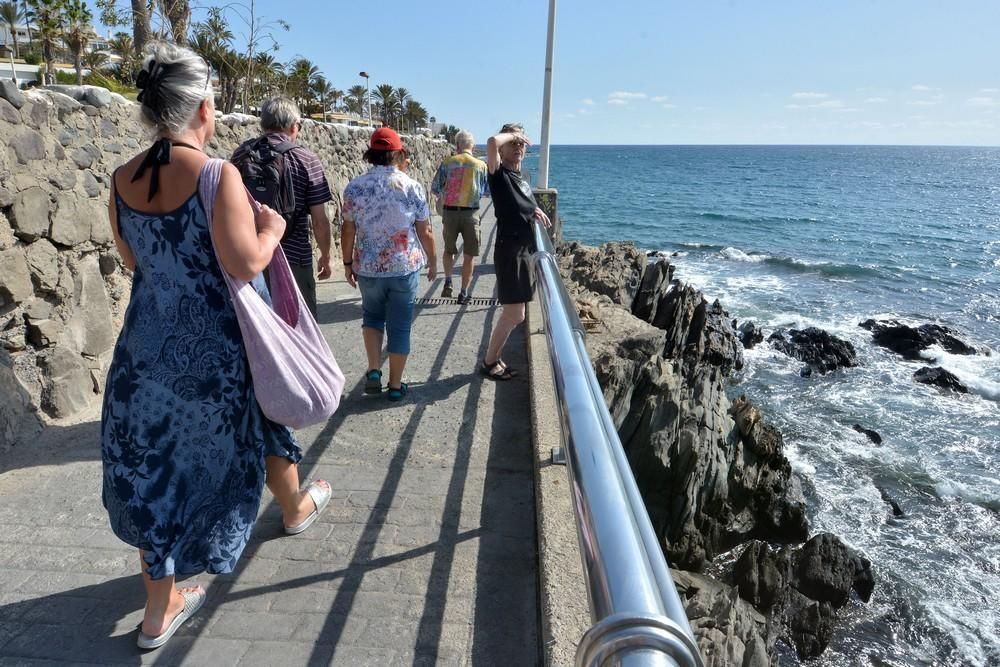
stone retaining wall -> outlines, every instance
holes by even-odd
[[[131,281],[120,265],[106,214],[111,173],[150,142],[150,135],[138,119],[138,105],[100,88],[60,86],[57,90],[17,91],[7,80],[0,83],[0,194],[0,448],[27,439],[34,430],[51,420],[71,417],[94,405],[100,393],[110,356],[128,301]],[[321,156],[335,199],[327,206],[330,220],[338,221],[342,192],[349,180],[366,169],[363,157],[370,130],[306,121],[298,141]],[[224,158],[241,142],[259,133],[256,117],[232,115],[219,117],[216,135],[206,152]],[[427,187],[439,161],[451,151],[447,143],[422,137],[404,138],[411,155],[410,174]]]

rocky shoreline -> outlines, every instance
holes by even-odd
[[[852,601],[868,602],[876,584],[871,562],[830,533],[810,534],[804,497],[783,450],[782,435],[744,395],[731,400],[727,392],[743,362],[743,342],[720,302],[708,303],[699,291],[673,278],[673,268],[663,256],[651,261],[630,243],[610,243],[595,249],[575,242],[561,245],[557,252],[564,280],[588,329],[588,351],[651,519],[668,560],[707,665],[778,665],[778,656],[790,646],[801,659],[820,655],[836,631],[836,612]],[[822,356],[808,365],[827,371],[832,361]]]

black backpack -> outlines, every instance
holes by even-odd
[[[233,163],[239,170],[245,185],[254,199],[276,210],[285,218],[288,224],[286,235],[291,231],[294,211],[296,207],[295,194],[286,154],[295,147],[294,143],[283,141],[273,145],[265,135],[254,141],[243,151],[238,151],[234,158]]]

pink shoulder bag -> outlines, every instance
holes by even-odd
[[[252,376],[256,398],[265,416],[275,422],[297,429],[327,420],[338,407],[345,383],[345,378],[332,354],[326,341],[298,289],[282,249],[278,244],[269,266],[270,292],[273,306],[268,306],[251,284],[233,277],[218,263],[228,287],[242,334]],[[203,167],[199,183],[199,193],[211,231],[214,202],[220,181],[224,159],[210,159]],[[255,214],[259,212],[260,206],[247,194]]]

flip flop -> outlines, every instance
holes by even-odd
[[[320,479],[309,484],[306,491],[314,502],[316,508],[302,522],[295,526],[289,527],[285,527],[284,531],[286,535],[296,535],[302,533],[312,525],[328,504],[332,493],[332,488],[328,485],[323,487],[317,483]]]
[[[185,602],[184,607],[173,619],[165,631],[158,636],[152,637],[140,631],[137,640],[137,645],[140,649],[149,650],[161,647],[173,636],[179,627],[199,610],[207,597],[207,592],[203,589],[196,591],[181,592]]]

